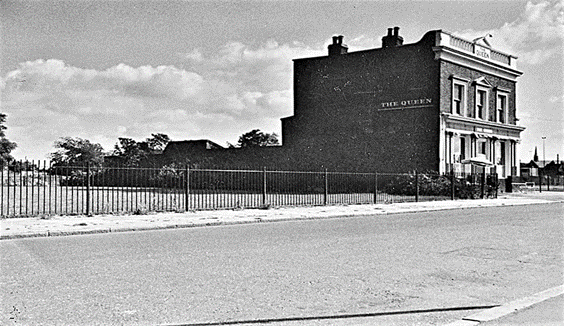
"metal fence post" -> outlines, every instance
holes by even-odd
[[[328,171],[329,170],[325,169],[325,173],[324,178],[325,178],[324,187],[324,205],[327,205],[328,193]]]
[[[483,199],[485,194],[485,185],[486,177],[485,179],[486,171],[485,167],[484,166],[483,171],[481,177],[481,199]]]
[[[454,200],[455,198],[455,177],[453,169],[451,169],[451,177],[450,175],[451,183],[451,200]]]
[[[90,176],[91,172],[90,169],[90,162],[87,163],[86,174],[86,215],[89,216],[90,214]]]
[[[419,174],[417,170],[415,170],[415,202],[418,202],[419,200],[419,183],[418,178],[419,180]]]
[[[497,173],[497,171],[494,176],[495,176],[495,198],[498,198],[498,194],[499,182],[499,177]]]
[[[541,169],[538,169],[539,183],[539,191],[541,194],[542,190],[542,174]]]
[[[185,197],[185,211],[188,211],[189,209],[189,202],[190,182],[190,170],[188,166],[188,164],[186,164],[185,169],[185,185],[184,189]]]
[[[262,205],[265,206],[266,206],[266,202],[267,186],[267,171],[265,166],[263,169],[263,184],[262,201]]]
[[[374,174],[374,196],[373,201],[375,205],[377,203],[377,199],[378,183],[378,174],[376,171]]]

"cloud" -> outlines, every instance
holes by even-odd
[[[124,64],[120,64],[103,71],[98,71],[91,69],[85,69],[69,66],[60,60],[51,59],[49,60],[39,60],[22,63],[18,69],[8,73],[5,79],[5,91],[9,93],[18,92],[50,93],[59,91],[63,92],[82,91],[104,91],[110,95],[158,97],[164,97],[184,99],[198,93],[203,78],[196,73],[178,69],[172,66],[160,66],[156,67],[146,66],[134,68]]]
[[[286,90],[291,88],[292,72],[292,60],[297,58],[326,55],[323,49],[314,49],[299,43],[289,44],[279,44],[273,40],[268,40],[265,44],[255,49],[239,42],[231,42],[222,47],[219,51],[206,55],[202,54],[199,49],[195,49],[184,56],[187,63],[195,71],[203,76],[206,80],[215,82],[228,81],[230,85],[249,91],[269,92]]]
[[[200,62],[203,61],[203,57],[202,54],[199,49],[195,49],[190,52],[185,54],[179,53],[180,57],[196,62]]]
[[[8,135],[12,141],[16,141],[19,145],[14,155],[18,157],[43,157],[53,151],[52,144],[57,138],[65,136],[79,137],[101,142],[105,149],[111,150],[118,137],[129,137],[140,140],[149,137],[151,133],[162,132],[177,140],[203,138],[208,138],[220,143],[235,142],[241,133],[257,128],[269,132],[280,132],[280,118],[291,115],[293,106],[292,93],[292,59],[304,57],[325,55],[325,47],[321,43],[318,48],[311,48],[300,43],[280,44],[271,39],[256,49],[239,42],[230,42],[214,53],[206,54],[196,48],[182,55],[186,69],[170,65],[133,67],[122,63],[104,70],[88,69],[71,66],[60,60],[54,59],[23,62],[19,67],[0,78],[2,111],[8,114]]]
[[[346,45],[349,47],[349,52],[362,50],[378,48],[381,47],[381,40],[377,39],[378,38],[367,37],[363,35],[362,35],[349,40],[345,40]],[[331,43],[332,42],[328,40],[327,45]]]
[[[522,15],[516,20],[512,22],[507,22],[500,28],[493,30],[466,30],[456,34],[468,39],[472,39],[490,33],[493,37],[490,42],[494,48],[519,56],[519,61],[530,64],[540,64],[553,57],[562,54],[562,43],[564,36],[564,1],[560,0],[558,1],[543,1],[536,3],[528,2]]]
[[[549,102],[551,103],[564,102],[564,96],[552,96],[549,98]]]

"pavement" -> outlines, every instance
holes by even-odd
[[[0,219],[0,240],[5,240],[36,237],[67,236],[73,235],[183,228],[298,220],[321,219],[411,213],[459,209],[469,209],[493,207],[558,203],[564,203],[564,192],[535,192],[504,194],[495,199],[485,199],[365,205],[350,205],[299,207],[273,207],[266,209],[195,211],[180,213],[159,213],[147,215],[107,215],[85,216],[62,216]],[[492,325],[564,325],[564,285],[524,298],[473,314],[451,324],[448,326]]]
[[[471,326],[480,325],[484,326],[513,325],[536,325],[549,326],[564,325],[564,284],[550,289],[492,308],[467,316],[458,321],[443,326]]]
[[[86,234],[150,230],[238,224],[298,220],[333,218],[360,216],[424,212],[455,209],[461,209],[540,204],[564,202],[564,192],[535,192],[508,194],[502,195],[495,199],[485,199],[381,204],[349,205],[297,207],[272,207],[268,209],[250,209],[194,211],[179,213],[173,212],[142,215],[106,215],[84,216],[55,216],[23,218],[8,218],[0,219],[0,240],[34,237],[62,236]]]

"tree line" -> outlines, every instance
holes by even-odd
[[[50,154],[52,164],[59,165],[85,166],[87,164],[98,166],[102,165],[106,155],[114,156],[120,159],[120,162],[127,166],[136,166],[142,161],[151,155],[162,153],[171,140],[168,135],[161,133],[156,133],[147,138],[143,141],[136,141],[131,138],[118,138],[118,142],[115,145],[113,151],[105,153],[101,145],[96,143],[92,143],[88,140],[75,137],[63,137],[56,141],[54,147],[58,150]],[[246,148],[279,145],[278,136],[274,133],[271,134],[262,132],[258,129],[254,129],[240,136],[236,145],[228,144],[228,148]]]
[[[54,142],[55,151],[49,154],[52,165],[57,166],[85,166],[88,164],[95,166],[102,166],[105,156],[113,156],[119,158],[120,162],[128,166],[136,166],[142,161],[151,155],[161,153],[171,140],[168,135],[161,133],[156,133],[142,141],[137,141],[131,138],[119,138],[112,151],[106,152],[101,145],[78,137],[62,137]],[[266,133],[262,132],[258,129],[254,129],[241,135],[235,145],[227,143],[229,148],[247,148],[267,146],[274,146],[279,144],[277,133]],[[6,125],[6,114],[0,113],[0,166],[18,164],[10,154],[17,146],[17,144],[8,140],[5,135]]]

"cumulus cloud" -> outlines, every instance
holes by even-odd
[[[466,30],[455,34],[470,39],[488,34],[489,33],[493,35],[491,42],[494,48],[519,56],[519,61],[530,64],[540,64],[553,57],[562,53],[562,43],[564,36],[564,1],[559,0],[557,1],[543,1],[536,3],[528,2],[522,15],[515,21],[511,22],[507,22],[500,28],[486,31]]]
[[[289,44],[278,44],[275,40],[270,40],[256,50],[239,42],[230,42],[216,52],[206,56],[196,49],[183,56],[192,69],[203,76],[208,80],[222,81],[229,80],[229,84],[250,91],[268,92],[286,90],[291,88],[292,64],[292,59],[303,57],[326,55],[325,50],[311,48],[299,43]]]
[[[100,142],[107,150],[111,150],[118,137],[129,137],[141,140],[156,132],[166,133],[174,139],[208,138],[220,143],[235,142],[241,133],[256,128],[269,132],[280,132],[280,118],[292,115],[292,58],[325,55],[325,47],[320,44],[317,50],[298,43],[280,44],[271,40],[256,49],[239,42],[228,43],[215,53],[205,54],[198,48],[181,55],[187,68],[183,69],[171,65],[134,67],[124,64],[119,64],[104,70],[88,69],[71,66],[58,59],[38,60],[21,63],[18,68],[4,75],[0,80],[2,103],[2,111],[8,114],[10,139],[19,143],[15,157],[32,156],[44,156],[53,150],[52,145],[57,138],[65,136],[80,137]]]
[[[349,47],[349,52],[369,49],[378,48],[381,46],[381,40],[377,38],[369,37],[364,36],[366,35],[362,35],[349,40],[345,40],[346,45]],[[329,41],[328,40],[327,45],[331,42]]]
[[[103,71],[98,71],[91,69],[85,69],[69,66],[60,60],[51,59],[49,60],[39,60],[22,63],[18,69],[8,73],[4,80],[6,93],[22,92],[49,93],[55,91],[71,92],[76,91],[104,91],[111,95],[159,97],[175,97],[179,99],[184,99],[197,93],[203,80],[198,74],[178,69],[172,66],[160,66],[156,67],[146,66],[134,68],[124,64],[120,64]]]

